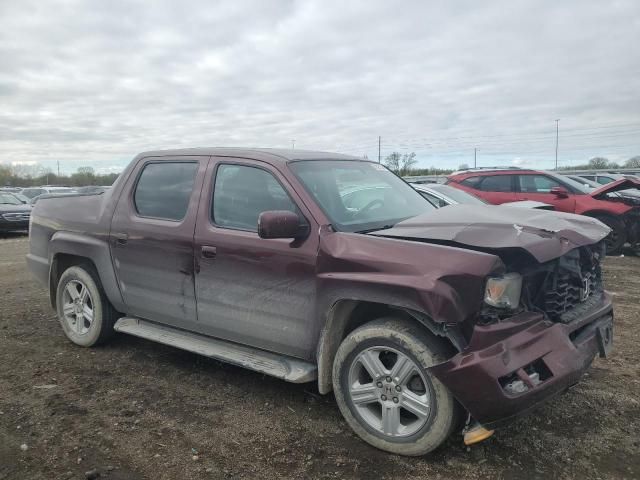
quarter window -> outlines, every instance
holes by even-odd
[[[480,188],[482,191],[497,192],[512,192],[512,175],[493,175],[491,176],[485,176],[481,184],[480,183]]]
[[[251,231],[257,231],[258,217],[262,212],[276,210],[287,210],[301,215],[296,206],[281,185],[272,174],[260,168],[248,166],[224,164],[217,169],[214,188],[212,211],[213,221],[219,226]]]
[[[139,179],[134,194],[134,203],[138,214],[142,216],[178,221],[183,219],[186,214],[194,183],[195,177],[199,164],[195,162],[162,162],[160,163],[152,163],[145,166]]]

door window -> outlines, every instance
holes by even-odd
[[[484,191],[493,192],[512,192],[512,175],[493,175],[491,176],[485,176],[480,186],[480,190]]]
[[[474,177],[469,177],[462,181],[461,184],[467,186],[471,188],[478,189],[480,184],[484,177],[480,176],[476,176]]]
[[[223,164],[218,167],[215,180],[212,210],[212,221],[219,226],[257,232],[258,217],[262,212],[276,210],[286,210],[296,213],[300,216],[300,212],[281,185],[272,174],[265,170],[260,168],[242,165]]]
[[[598,175],[597,180],[598,183],[604,185],[612,182],[616,179],[609,177],[603,176],[599,176]]]
[[[552,188],[557,187],[565,187],[553,179],[544,175],[519,175],[520,191],[526,193],[550,193]]]
[[[186,214],[193,187],[198,166],[196,162],[161,162],[146,164],[140,176],[134,194],[134,202],[137,213],[141,216],[178,221],[182,220]]]

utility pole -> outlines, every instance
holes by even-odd
[[[555,155],[555,169],[557,172],[558,168],[558,147],[559,127],[559,119],[555,119],[556,125],[556,136]]]
[[[292,139],[292,150],[295,149],[295,139]]]
[[[57,162],[57,175],[59,178],[60,174],[60,168],[59,159]]]
[[[381,163],[381,136],[379,136],[378,141],[378,163]]]
[[[474,169],[477,168],[477,148],[474,148]]]

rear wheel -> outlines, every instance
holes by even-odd
[[[63,330],[68,339],[79,346],[90,347],[106,341],[113,333],[113,326],[118,316],[103,292],[98,276],[94,269],[88,265],[70,267],[61,275],[57,288],[56,304],[58,317]]]
[[[593,216],[611,229],[610,234],[605,238],[606,250],[607,255],[619,255],[626,242],[626,231],[624,222],[620,219],[613,216],[601,214]]]
[[[338,405],[346,421],[361,438],[375,447],[392,453],[415,456],[428,453],[443,443],[457,425],[458,407],[453,397],[446,387],[428,371],[429,367],[447,358],[445,345],[418,326],[400,319],[386,318],[369,323],[355,330],[344,339],[336,355],[333,372],[334,391]]]

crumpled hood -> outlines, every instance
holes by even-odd
[[[636,180],[630,179],[625,178],[606,184],[601,187],[594,190],[590,192],[590,195],[595,198],[602,196],[608,193],[631,189],[636,189],[640,188],[640,181]]]
[[[487,205],[452,205],[397,223],[392,229],[373,231],[371,235],[422,241],[451,242],[462,246],[479,247],[486,251],[507,248],[521,248],[530,253],[537,261],[542,263],[556,258],[577,247],[596,243],[608,235],[610,229],[602,223],[590,217],[544,210],[511,208]]]

